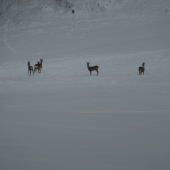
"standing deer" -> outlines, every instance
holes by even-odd
[[[142,67],[141,65],[138,69],[139,71],[139,75],[142,75],[142,72],[144,76],[145,67],[145,63],[143,61]]]
[[[90,62],[85,62],[87,63],[87,67],[90,72],[90,76],[91,75],[93,74],[91,72],[95,70],[97,73],[97,77],[99,73],[98,68],[100,67],[98,66],[93,66],[91,67],[89,66]]]
[[[34,74],[37,69],[40,74],[41,72],[41,67],[40,69],[41,65],[40,62],[37,61],[37,64],[34,65]]]
[[[41,70],[42,69],[42,65],[43,59],[40,59],[40,63],[39,61],[40,65]]]
[[[27,66],[28,64],[28,71],[29,77],[31,74],[31,70],[34,76],[33,66],[30,66],[30,62],[29,60]]]
[[[37,64],[34,65],[34,73],[37,69],[40,74],[41,72],[41,71],[43,59],[40,59],[39,63],[37,60]]]

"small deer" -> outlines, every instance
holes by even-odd
[[[139,75],[142,75],[142,72],[144,76],[145,67],[145,63],[143,61],[142,67],[141,65],[138,69],[139,71]]]
[[[34,65],[34,74],[37,69],[40,74],[41,72],[41,66],[40,62],[37,61],[37,64]]]
[[[43,59],[40,59],[40,63],[39,61],[40,65],[41,70],[42,69],[42,65]]]
[[[36,62],[38,63],[34,65],[34,73],[37,69],[40,74],[41,72],[43,59],[39,59],[41,60]]]
[[[31,70],[34,76],[33,66],[30,66],[30,62],[29,60],[27,66],[28,64],[28,71],[29,77],[31,74]]]
[[[90,66],[92,67],[89,66],[90,62],[85,62],[87,63],[87,67],[90,72],[90,75],[92,75],[92,71],[96,70],[95,71],[97,72],[97,77],[99,73],[98,68],[100,67],[98,66]]]

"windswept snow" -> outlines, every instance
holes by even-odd
[[[47,170],[129,170],[169,170],[170,148],[169,142],[170,138],[169,132],[170,124],[170,69],[169,65],[170,61],[170,0],[163,0],[82,0],[66,1],[72,5],[70,9],[63,1],[59,6],[59,1],[53,0],[24,0],[6,1],[0,0],[0,110],[0,151],[0,169],[5,170]],[[41,57],[43,60],[41,73],[35,72],[34,76],[29,76],[27,62],[30,61],[33,67]],[[86,62],[90,62],[90,66],[99,65],[99,77],[94,70],[90,76]],[[145,61],[145,75],[138,75],[138,68]],[[75,13],[70,12],[75,8]]]

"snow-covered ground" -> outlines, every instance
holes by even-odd
[[[170,131],[170,55],[170,0],[163,0],[76,0],[72,8],[65,7],[64,3],[58,5],[55,0],[25,0],[5,1],[1,0],[0,27],[0,169],[5,170],[122,170],[170,170]],[[30,61],[32,66],[38,62],[42,57],[43,61],[41,73],[35,72],[34,76],[29,76],[27,62]],[[94,71],[90,77],[86,62],[99,66],[99,77]],[[138,68],[145,61],[145,75],[138,75]],[[67,1],[71,4],[75,1]],[[75,13],[70,12],[74,9]]]

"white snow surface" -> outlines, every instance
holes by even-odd
[[[55,0],[24,0],[6,1],[0,0],[0,8],[0,107],[0,170],[7,170],[126,170],[170,170],[170,164],[170,64],[170,0],[85,0],[67,1],[74,4],[75,13],[73,15],[70,8],[64,7],[64,2],[60,7]],[[29,76],[27,62],[30,61],[33,67],[41,58],[43,60],[41,73],[35,72],[34,76]],[[95,70],[90,76],[86,62],[90,62],[90,66],[99,65],[99,73],[97,77]],[[138,75],[138,68],[145,61],[145,75]]]

